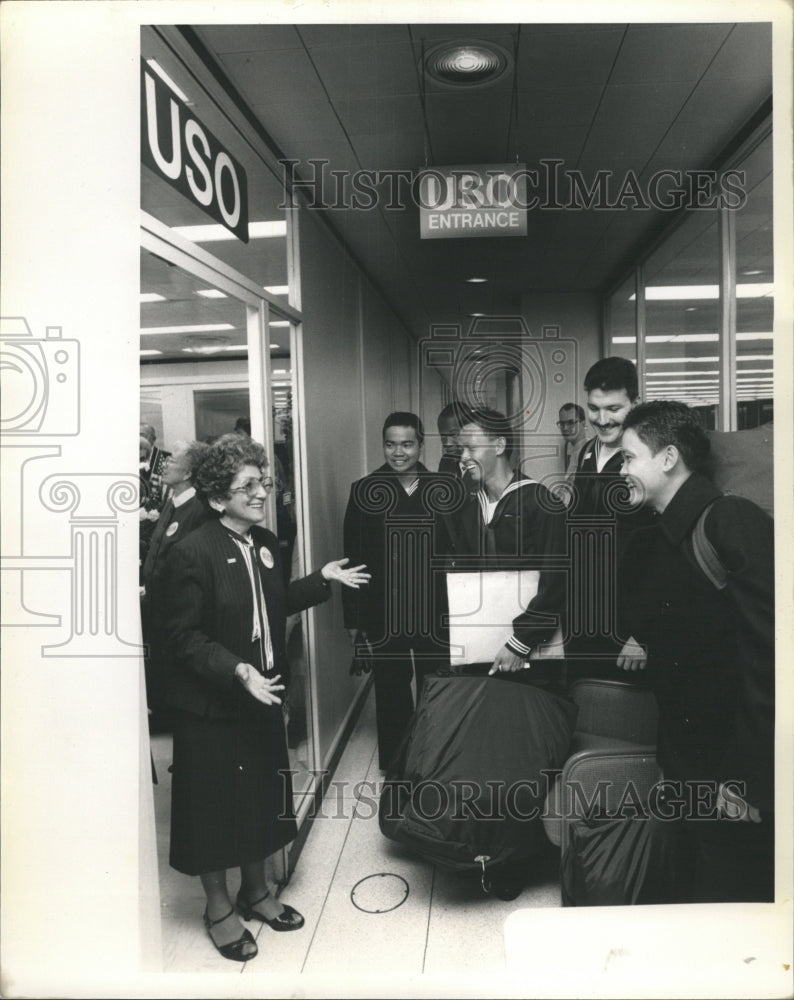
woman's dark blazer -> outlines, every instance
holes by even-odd
[[[166,570],[166,591],[168,595],[168,616],[167,629],[171,652],[166,698],[172,706],[207,718],[238,718],[240,684],[234,677],[238,662],[251,662],[253,603],[249,576],[243,556],[233,538],[217,519],[201,526],[174,547],[168,555]],[[330,588],[319,571],[292,583],[285,589],[280,568],[278,540],[272,532],[260,526],[251,528],[253,553],[262,583],[273,647],[275,672],[280,674],[284,665],[285,621],[288,615],[323,602],[330,596]]]

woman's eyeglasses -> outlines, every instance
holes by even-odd
[[[274,480],[269,477],[267,478],[250,478],[240,486],[235,488],[229,489],[229,494],[238,493],[246,493],[249,498],[255,497],[261,488],[268,492],[274,487]]]

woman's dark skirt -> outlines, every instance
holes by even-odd
[[[170,864],[178,871],[191,875],[223,870],[262,860],[290,842],[298,833],[293,810],[292,787],[281,707],[257,705],[256,711],[242,711],[238,720],[208,719],[180,712],[174,724],[174,755],[172,785]]]

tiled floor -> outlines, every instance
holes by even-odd
[[[293,985],[294,995],[301,995],[304,983],[317,982],[332,969],[334,977],[371,977],[374,969],[380,981],[392,983],[396,990],[414,988],[419,992],[432,982],[500,976],[504,971],[504,920],[517,908],[560,906],[554,854],[539,865],[536,879],[514,902],[503,902],[483,894],[477,876],[460,876],[419,859],[381,835],[377,817],[377,788],[381,779],[376,752],[373,697],[370,693],[310,832],[295,871],[281,897],[302,912],[307,922],[300,932],[277,935],[256,920],[247,925],[257,939],[260,954],[240,967],[222,958],[212,946],[202,925],[203,895],[199,880],[181,875],[168,866],[168,828],[170,801],[170,736],[153,736],[153,753],[159,780],[155,793],[162,918],[163,964],[164,972],[265,972]],[[388,912],[369,913],[356,908],[350,894],[361,878],[387,872],[405,879],[409,893],[402,904]],[[357,898],[371,886],[382,891],[398,883],[385,880],[358,886]],[[230,877],[230,888],[234,894],[237,887]]]

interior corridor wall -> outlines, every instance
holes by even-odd
[[[585,373],[601,356],[601,298],[597,293],[526,293],[522,298],[522,313],[545,364],[545,390],[542,414],[536,431],[537,439],[549,442],[561,448],[562,441],[556,424],[559,408],[563,403],[572,402],[585,406],[583,383]],[[525,473],[537,479],[563,471],[561,450],[558,455],[527,459],[522,463]],[[543,327],[559,327],[560,346],[566,357],[559,366],[552,360],[552,341],[543,337]],[[563,375],[562,382],[556,382],[555,377],[558,373]],[[588,426],[588,436],[593,435]]]
[[[366,462],[362,473],[371,471],[383,463],[382,424],[389,413],[398,410],[412,410],[412,399],[410,371],[414,355],[412,339],[396,317],[367,279],[361,278],[361,375],[363,390],[362,424],[366,445]]]
[[[398,406],[410,405],[414,355],[407,332],[342,247],[310,210],[300,211],[301,292],[303,319],[302,339],[306,482],[312,569],[343,555],[343,517],[352,482],[383,462],[380,432],[384,417]],[[315,653],[316,705],[319,727],[320,764],[326,766],[362,680],[348,675],[352,649],[344,627],[339,587],[335,584],[333,598],[315,610]]]

